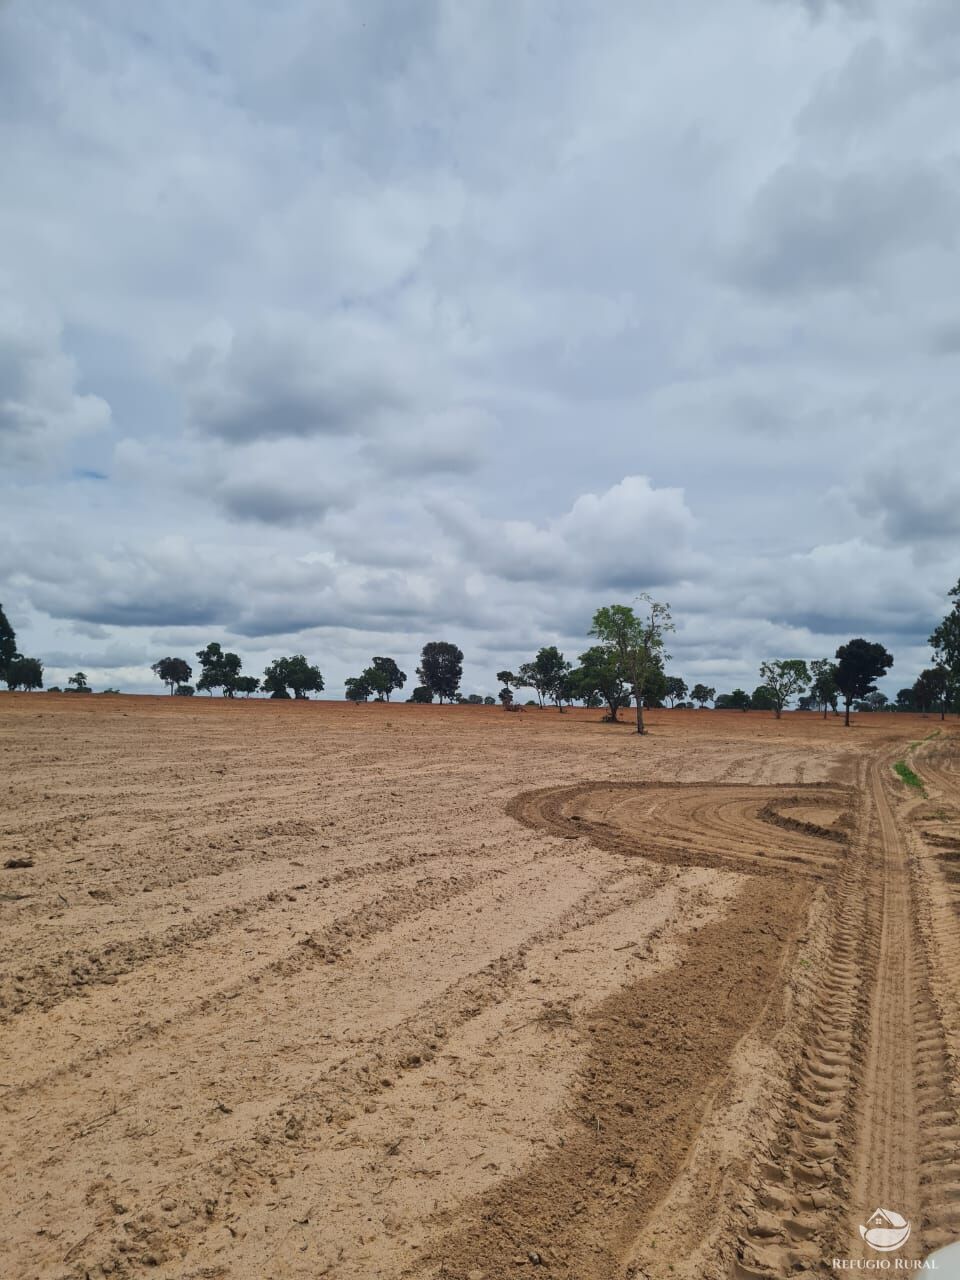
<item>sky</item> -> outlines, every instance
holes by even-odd
[[[302,652],[321,667],[331,697],[376,654],[395,656],[413,686],[420,647],[439,638],[464,649],[464,693],[496,694],[495,672],[555,643],[572,659],[585,649],[595,608],[648,593],[671,606],[670,672],[726,690],[756,687],[763,659],[828,656],[853,635],[884,642],[896,663],[881,687],[891,695],[929,664],[928,638],[960,576],[960,434],[956,426],[960,338],[960,9],[955,0],[650,0],[512,0],[506,5],[467,0],[155,0],[147,7],[122,0],[0,0],[0,597],[24,653],[44,659],[48,685],[82,668],[94,686],[161,692],[150,663],[220,641],[256,675],[277,655]]]

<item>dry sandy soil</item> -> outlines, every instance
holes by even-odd
[[[843,720],[733,713],[654,712],[644,740],[590,712],[504,714],[498,709],[0,695],[0,1276],[14,1280],[120,1277],[383,1280],[661,1280],[831,1275],[831,1258],[866,1256],[858,1227],[879,1204],[911,1219],[908,1260],[960,1234],[960,930],[960,737],[956,721],[879,715]],[[910,791],[891,770],[896,759],[911,761],[927,792]]]

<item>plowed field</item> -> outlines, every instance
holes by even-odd
[[[0,700],[0,1276],[11,1280],[124,1278],[410,1280],[714,1280],[833,1275],[832,1259],[875,1257],[858,1230],[879,1205],[909,1218],[912,1233],[895,1257],[912,1261],[960,1233],[960,741],[957,722],[885,714],[843,719],[712,712],[651,712],[648,737],[600,723],[600,712],[327,704],[6,694]],[[924,783],[920,793],[892,772],[905,759]]]

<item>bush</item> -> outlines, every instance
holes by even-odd
[[[193,696],[195,692],[194,686],[187,684],[181,684],[176,686],[174,692],[175,696],[182,696],[186,697]]]

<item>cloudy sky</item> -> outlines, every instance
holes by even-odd
[[[276,655],[303,651],[323,669],[331,696],[375,654],[393,654],[412,677],[424,641],[452,639],[466,651],[464,691],[496,692],[495,672],[554,642],[575,658],[597,606],[648,591],[674,609],[673,672],[726,689],[756,686],[762,658],[824,655],[855,634],[886,642],[896,656],[888,693],[914,679],[960,571],[960,434],[956,426],[960,336],[960,9],[954,0],[652,0],[509,0],[196,0],[0,2],[0,596],[24,652],[44,658],[50,684],[82,666],[96,686],[159,690],[148,664],[219,639],[256,674]]]

